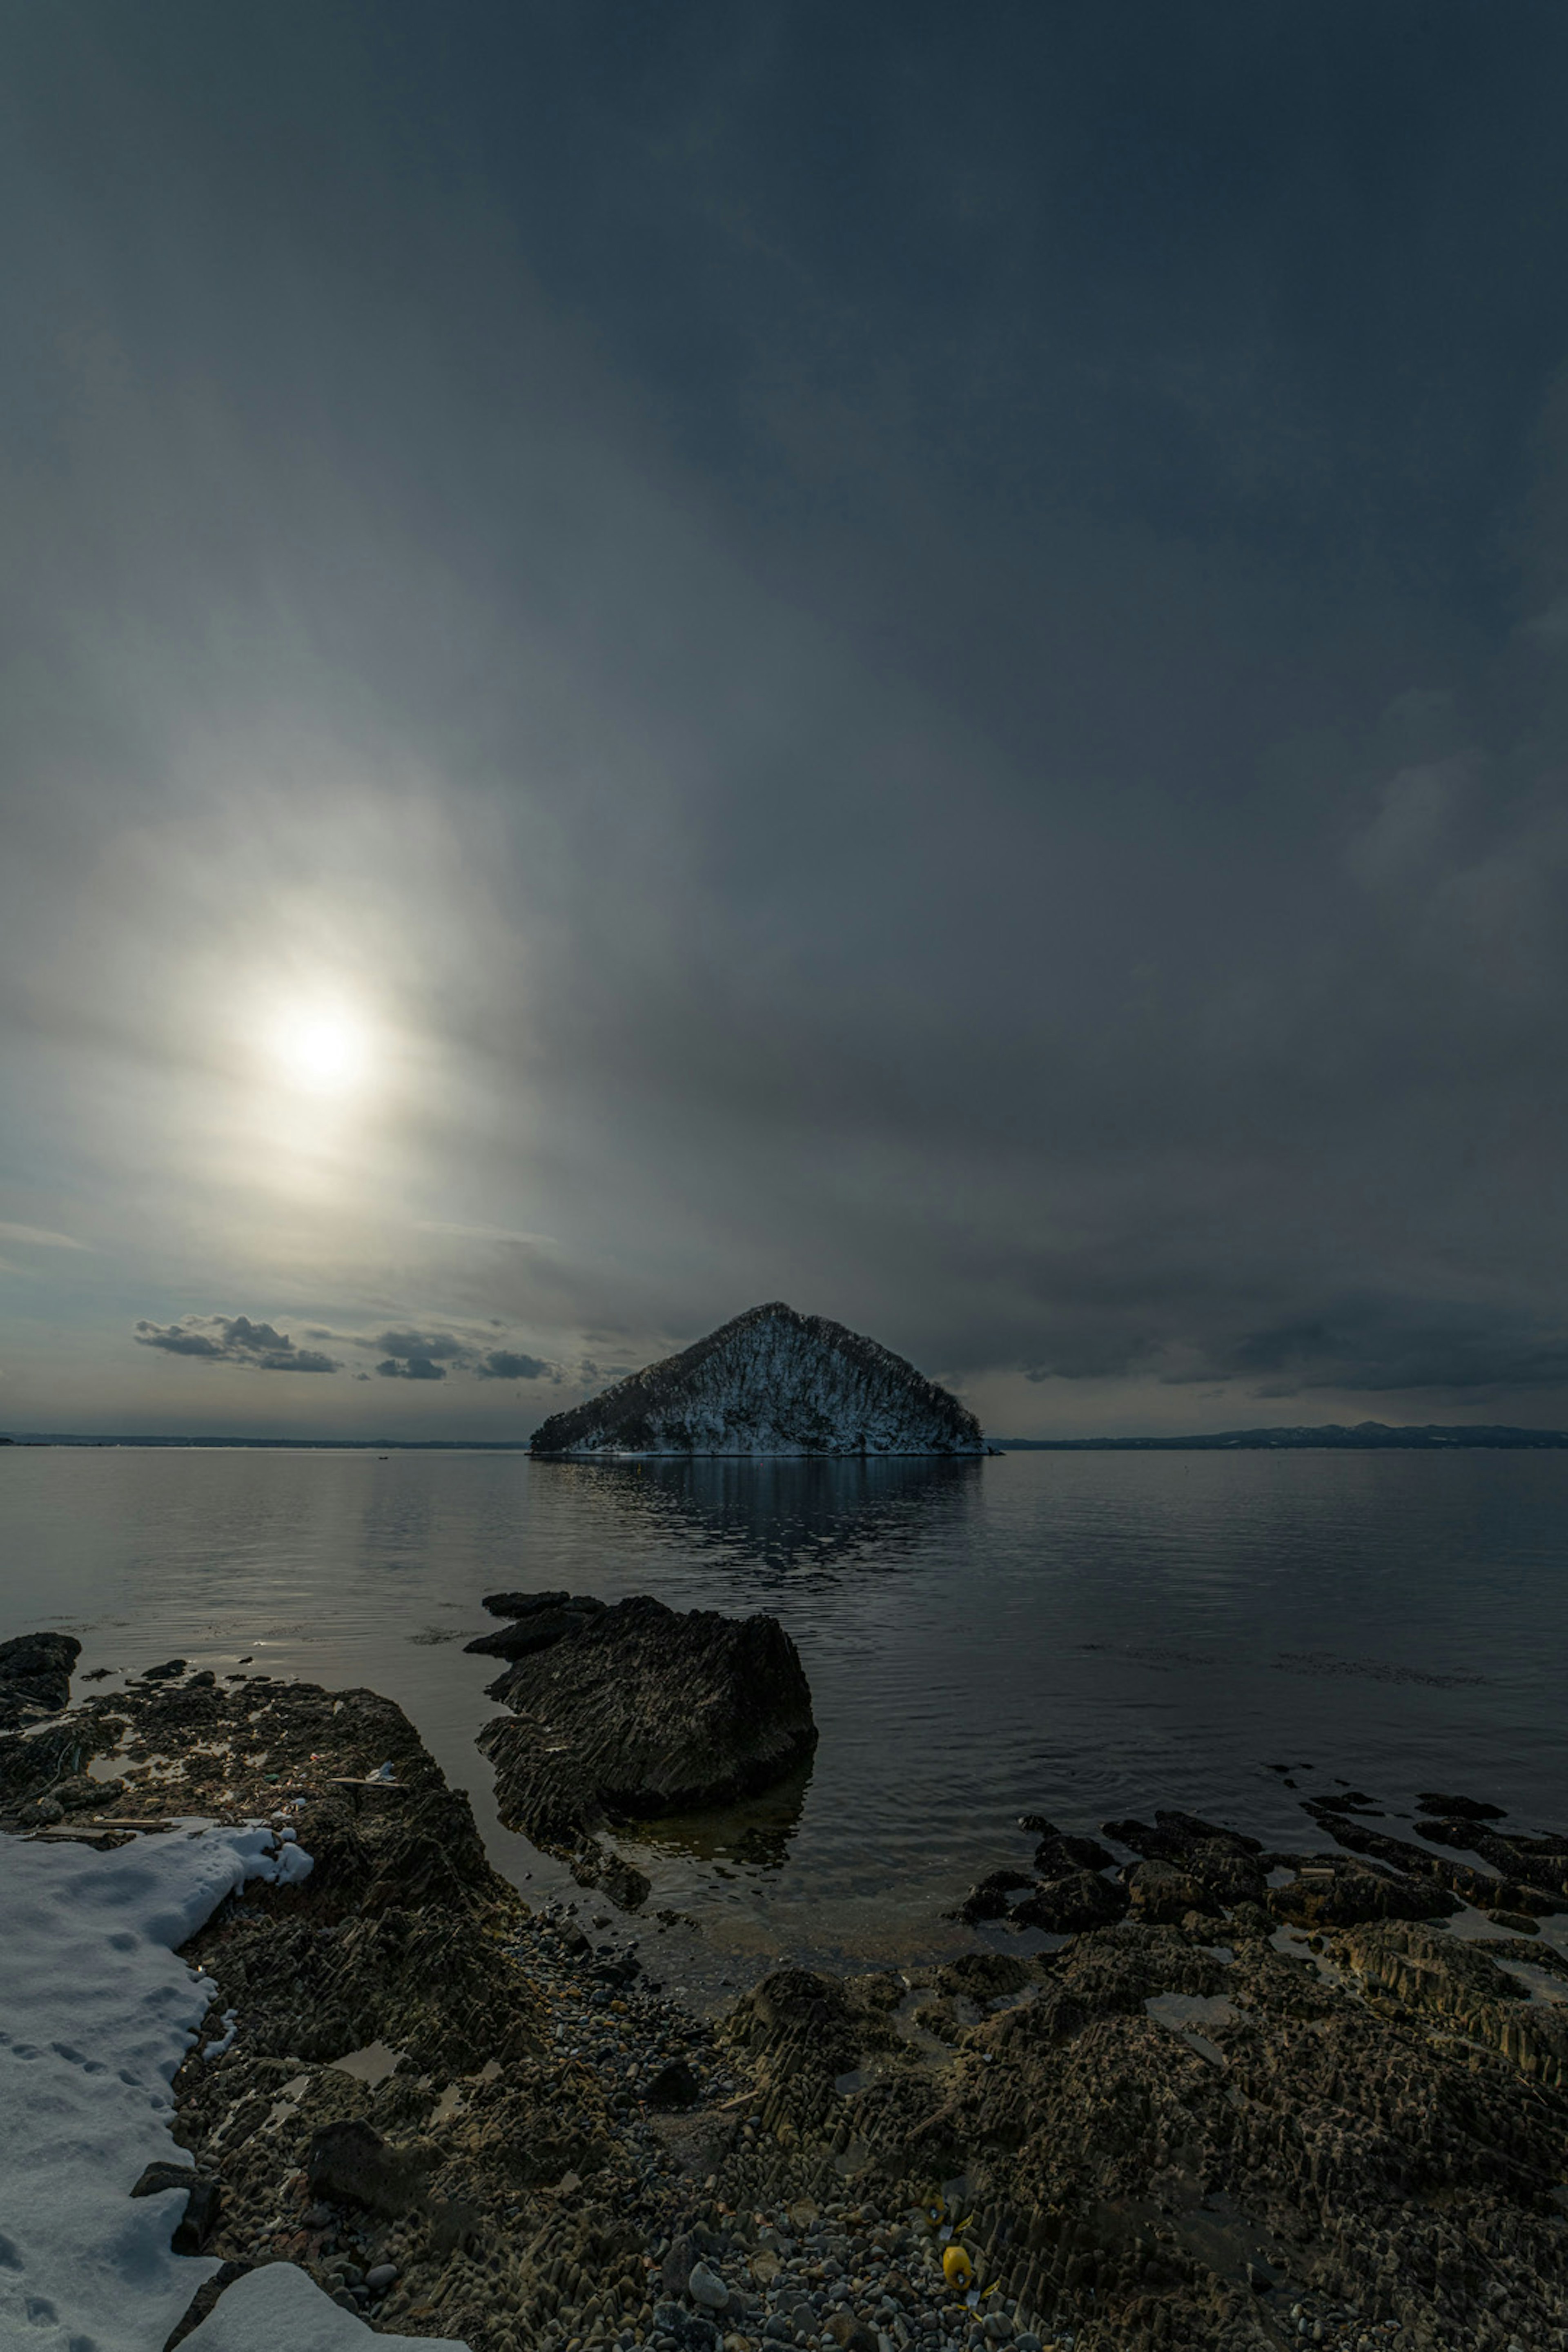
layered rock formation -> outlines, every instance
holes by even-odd
[[[489,1688],[513,1713],[487,1725],[478,1743],[494,1764],[500,1818],[542,1845],[565,1847],[611,1823],[699,1810],[753,1793],[784,1778],[810,1754],[816,1738],[808,1685],[795,1646],[775,1619],[762,1613],[737,1621],[710,1611],[679,1614],[651,1597],[638,1596],[578,1615],[558,1605],[519,1616],[519,1634],[530,1646]],[[532,1646],[547,1618],[560,1625],[547,1645]]]
[[[647,1367],[591,1401],[544,1422],[531,1442],[534,1454],[646,1454],[684,1455],[752,1455],[982,1454],[987,1450],[978,1422],[959,1402],[891,1351],[827,1318],[805,1316],[776,1301],[752,1309],[678,1355]]]

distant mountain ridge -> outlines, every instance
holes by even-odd
[[[993,1442],[999,1450],[1240,1450],[1334,1449],[1452,1450],[1458,1447],[1552,1450],[1568,1447],[1568,1432],[1496,1425],[1391,1425],[1371,1421],[1352,1425],[1331,1424],[1274,1427],[1174,1437],[1090,1437],[1051,1440],[998,1439]]]
[[[961,1402],[887,1348],[826,1318],[802,1315],[781,1301],[750,1309],[683,1351],[629,1375],[599,1396],[544,1422],[531,1441],[533,1454],[630,1454],[742,1456],[924,1454],[984,1454],[987,1449],[978,1421]]]

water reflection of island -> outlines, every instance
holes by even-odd
[[[598,1495],[652,1537],[700,1541],[792,1574],[839,1566],[874,1549],[878,1567],[890,1564],[929,1540],[935,1530],[951,1533],[977,1508],[984,1462],[973,1457],[910,1456],[879,1457],[698,1458],[562,1464],[562,1472],[592,1477]]]

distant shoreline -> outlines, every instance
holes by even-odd
[[[1568,1432],[1489,1425],[1394,1425],[1366,1423],[1351,1426],[1332,1424],[1317,1427],[1265,1428],[1197,1435],[1134,1437],[1088,1437],[1050,1440],[993,1438],[990,1444],[1003,1454],[1015,1451],[1370,1450],[1452,1450],[1456,1448],[1487,1448],[1503,1450],[1560,1450],[1568,1447]]]
[[[350,1439],[227,1435],[223,1436],[91,1435],[44,1433],[0,1435],[0,1446],[13,1446],[19,1450],[52,1447],[118,1449],[325,1451],[383,1454],[407,1451],[472,1452],[476,1451],[528,1453],[530,1439],[487,1441],[473,1439],[436,1440]]]
[[[1568,1432],[1499,1425],[1395,1425],[1371,1423],[1265,1428],[1192,1435],[1037,1439],[998,1437],[986,1441],[993,1454],[1024,1451],[1079,1451],[1110,1452],[1255,1450],[1561,1450],[1568,1448]],[[319,1451],[349,1453],[445,1452],[531,1453],[531,1437],[509,1440],[282,1437],[40,1433],[0,1435],[0,1446],[28,1448]],[[918,1458],[890,1455],[667,1455],[639,1458],[741,1461],[876,1461]]]

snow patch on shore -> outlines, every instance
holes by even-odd
[[[454,2340],[384,2335],[373,2338],[362,2320],[333,2303],[295,2265],[280,2262],[254,2271],[226,2290],[211,2315],[186,2338],[181,2352],[363,2352],[373,2340],[384,2347],[405,2347],[405,2352],[468,2352],[468,2347]]]
[[[172,2138],[172,2081],[217,1989],[175,1955],[226,1896],[254,1877],[295,1884],[310,1872],[310,1856],[263,1828],[193,1830],[183,1826],[109,1851],[0,1836],[0,2344],[26,2344],[29,2352],[157,2352],[200,2286],[217,2271],[216,2258],[174,2256],[168,2242],[185,2205],[181,2188],[133,2200],[128,2192],[149,2163],[192,2161]],[[293,2294],[285,2341],[315,2346],[310,2300],[364,2341],[365,2330],[289,2264],[297,2287],[267,2292]],[[205,2325],[190,2340],[207,2347],[230,2341]],[[321,2333],[322,2352],[350,2339]]]

